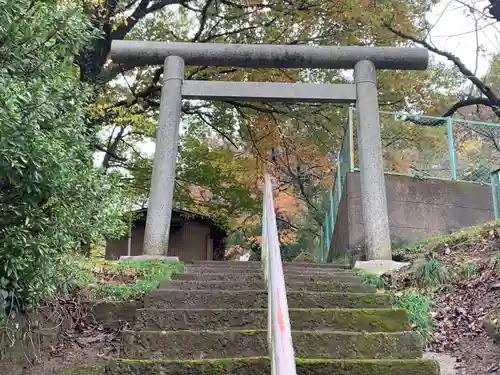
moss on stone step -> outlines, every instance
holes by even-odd
[[[256,281],[260,281],[264,280],[262,272],[253,272],[241,271],[243,272],[199,273],[181,273],[172,275],[172,280],[197,281],[225,281],[232,282],[236,281],[241,282]],[[298,271],[295,273],[286,273],[285,276],[286,281],[307,281],[322,282],[339,281],[362,282],[362,278],[349,272],[336,273],[316,274],[301,273]]]
[[[283,268],[285,277],[288,275],[324,275],[333,278],[337,276],[351,276],[355,275],[349,270],[343,269],[326,269],[320,268],[292,267]],[[262,269],[245,269],[241,268],[200,266],[187,266],[185,270],[186,273],[201,274],[218,274],[216,273],[231,274],[237,273],[242,274],[255,274],[260,276],[263,275]]]
[[[186,266],[191,267],[217,267],[226,268],[249,269],[262,270],[262,263],[257,261],[248,261],[244,262],[238,261],[194,261],[192,262],[186,263]],[[343,264],[328,263],[324,264],[318,263],[300,262],[283,262],[282,265],[284,269],[290,268],[315,269],[348,269],[349,265]]]
[[[107,374],[118,375],[245,375],[270,374],[270,362],[266,357],[259,358],[244,358],[217,360],[179,361],[159,361],[145,360],[141,361],[127,360],[117,360],[110,363],[107,368]],[[409,375],[439,375],[439,367],[436,361],[419,359],[409,360],[305,360],[297,359],[297,375]]]
[[[262,356],[267,355],[267,330],[243,330],[236,331],[124,331],[122,337],[122,356],[126,358],[139,359],[147,358],[160,359],[180,359],[225,358]],[[382,333],[378,332],[367,333],[334,331],[292,331],[293,342],[296,355],[305,358],[327,358],[331,359],[366,358],[381,358],[408,359],[421,357],[422,349],[420,338],[415,332]]]
[[[263,280],[246,282],[230,281],[186,281],[176,280],[174,281],[167,281],[160,284],[160,289],[200,290],[267,290]],[[371,285],[363,284],[359,281],[355,282],[345,281],[317,282],[305,280],[301,281],[287,281],[287,291],[330,292],[375,292],[376,288]]]
[[[267,329],[267,309],[138,309],[136,319],[135,330],[165,330],[169,331],[190,330],[218,330],[237,329],[241,330],[248,329]],[[297,330],[328,330],[374,332],[396,332],[410,330],[406,310],[400,309],[290,309],[289,313],[292,329]]]
[[[145,298],[145,308],[184,309],[182,308],[198,309],[202,308],[209,309],[215,309],[223,307],[227,309],[233,309],[266,308],[268,300],[266,291],[228,291],[206,290],[190,291],[168,290],[156,290],[148,293]],[[287,296],[289,308],[382,308],[391,306],[391,296],[383,294],[349,293],[335,292],[288,292]]]

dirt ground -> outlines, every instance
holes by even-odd
[[[69,316],[72,323],[70,328],[62,334],[61,341],[57,346],[52,346],[43,352],[44,358],[35,359],[31,365],[25,367],[22,371],[11,375],[46,375],[61,374],[66,370],[76,367],[86,367],[95,366],[119,355],[121,327],[109,328],[84,318],[87,314],[86,309],[80,304],[80,300],[87,300],[86,294],[62,299],[56,299],[45,304],[40,308],[41,312],[48,316],[52,314]],[[136,272],[127,269],[111,270],[104,267],[96,267],[93,271],[94,275],[102,282],[109,284],[133,284],[137,278]]]
[[[46,353],[46,358],[40,359],[31,365],[26,367],[14,375],[48,375],[61,374],[70,369],[76,367],[93,367],[105,362],[106,359],[118,357],[119,353],[120,339],[120,335],[119,330],[101,330],[96,327],[85,332],[69,331],[64,335],[62,343],[56,347],[53,347],[50,353]]]
[[[456,351],[457,361],[456,365],[457,375],[490,374],[500,374],[500,346],[493,344],[492,340],[485,335],[481,335],[473,339],[469,338],[462,341],[459,347]]]

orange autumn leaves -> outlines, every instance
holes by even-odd
[[[248,130],[249,142],[249,151],[254,157],[257,162],[258,168],[262,171],[264,167],[278,180],[282,180],[280,174],[287,170],[291,172],[300,170],[309,172],[319,177],[328,173],[331,169],[331,163],[326,155],[311,140],[309,132],[300,125],[292,124],[293,120],[281,120],[270,114],[261,113],[255,116],[251,120],[251,124]]]
[[[289,122],[281,122],[275,117],[268,114],[261,113],[251,119],[249,154],[254,158],[257,172],[253,177],[262,176],[264,170],[270,173],[272,177],[274,192],[274,202],[277,216],[283,220],[278,220],[280,244],[291,244],[297,241],[297,234],[294,227],[300,225],[298,221],[307,214],[307,207],[303,200],[294,195],[294,178],[305,171],[309,176],[314,176],[319,183],[331,184],[331,163],[326,155],[322,154],[321,150],[304,134],[304,130],[299,129]],[[247,237],[250,242],[256,242],[260,244],[262,240],[260,235]],[[262,187],[262,179],[252,181],[261,191]],[[260,217],[255,224],[260,227]]]
[[[282,191],[274,194],[274,200],[275,210],[277,214],[277,223],[280,227],[280,218],[289,222],[293,220],[294,215],[298,214],[302,206],[300,201],[286,192]],[[281,244],[291,244],[297,241],[297,236],[294,229],[289,228],[280,228],[278,232],[279,238]],[[260,228],[262,224],[262,217],[253,217],[255,218],[245,220],[246,225]],[[249,242],[255,242],[262,246],[262,238],[260,234],[258,235],[248,236],[247,238]]]

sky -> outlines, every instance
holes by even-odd
[[[464,4],[473,4],[475,9],[483,10],[489,2],[486,0],[477,1],[473,0],[445,0],[437,4],[428,15],[427,19],[431,24],[435,25],[430,33],[429,40],[433,42],[436,47],[443,49],[454,54],[460,58],[468,68],[480,76],[486,73],[493,54],[500,52],[500,24],[492,20],[486,20],[482,19],[478,21],[478,32],[476,32],[476,22]],[[477,48],[478,44],[480,48],[479,58],[476,64]]]

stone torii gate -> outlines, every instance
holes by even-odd
[[[111,55],[112,62],[130,66],[164,65],[163,81],[148,209],[144,242],[144,255],[167,255],[175,176],[182,99],[266,101],[283,102],[356,103],[358,124],[358,146],[360,159],[362,211],[368,260],[381,259],[392,259],[382,154],[376,78],[376,69],[426,70],[428,62],[428,50],[421,48],[384,47],[324,47],[300,45],[268,45],[262,44],[250,45],[191,43],[180,43],[118,40],[112,42]],[[184,81],[184,65],[201,66],[227,66],[253,68],[293,68],[354,69],[354,84],[259,83],[251,82]]]

